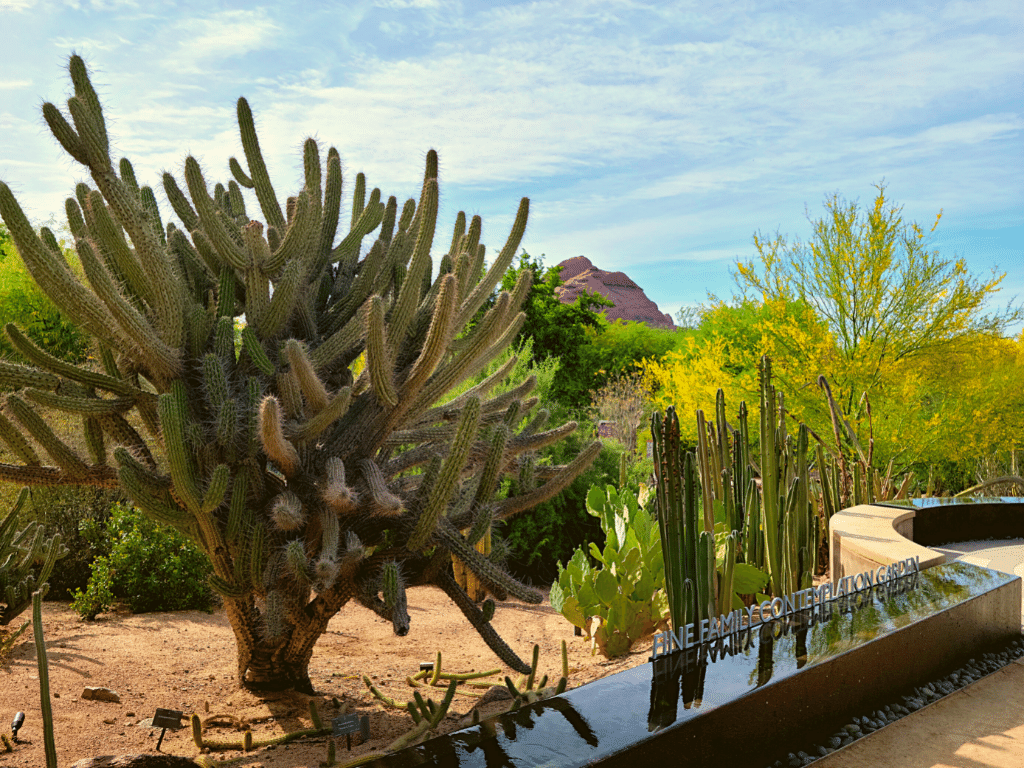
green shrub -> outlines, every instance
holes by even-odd
[[[211,567],[205,554],[178,532],[154,523],[130,506],[117,504],[107,524],[107,535],[111,543],[109,555],[99,555],[92,563],[91,576],[85,591],[76,590],[72,606],[83,618],[90,620],[120,601],[134,613],[182,610],[211,610],[213,603],[213,595],[207,582]]]
[[[111,546],[107,533],[107,523],[114,505],[125,498],[122,493],[88,486],[53,486],[30,489],[30,502],[24,514],[60,536],[69,553],[49,577],[48,599],[70,599],[75,591],[86,587],[90,577],[91,564],[97,556],[108,554]]]

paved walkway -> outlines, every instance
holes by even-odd
[[[894,766],[901,768],[1024,768],[1024,658],[999,671],[855,742],[842,750],[813,764],[822,768],[878,768]],[[1024,539],[1011,540],[963,542],[933,548],[946,554],[949,560],[959,560],[1024,577]]]

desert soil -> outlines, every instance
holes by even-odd
[[[311,726],[308,701],[315,700],[324,722],[341,714],[369,715],[371,739],[361,745],[356,735],[350,753],[343,737],[336,746],[339,766],[367,754],[383,754],[389,744],[413,726],[408,712],[387,707],[370,693],[361,678],[367,674],[385,695],[404,702],[413,698],[407,678],[442,651],[442,670],[464,672],[502,668],[494,682],[520,676],[503,666],[446,596],[432,587],[409,590],[410,632],[405,638],[393,635],[391,624],[353,602],[335,616],[314,652],[309,673],[317,695],[281,694],[259,697],[237,686],[234,638],[224,613],[181,612],[134,615],[117,611],[83,623],[65,602],[45,602],[43,613],[58,764],[64,767],[86,757],[154,752],[160,731],[147,723],[158,707],[183,711],[185,728],[167,731],[160,751],[189,758],[199,753],[187,724],[191,712],[200,714],[207,739],[240,740],[247,726],[257,741]],[[573,635],[573,627],[547,603],[528,605],[511,601],[499,604],[492,624],[511,647],[528,662],[535,642],[540,648],[540,671],[556,680],[561,671],[560,644],[564,638],[568,647],[570,689],[647,661],[650,641],[637,642],[631,654],[612,661],[591,653],[588,640]],[[0,673],[0,732],[10,735],[9,724],[17,710],[27,716],[12,754],[0,747],[0,766],[44,766],[45,758],[37,667],[30,626]],[[249,768],[316,768],[327,756],[327,737],[313,737],[248,753],[229,751],[212,754],[218,759],[240,757],[233,765]],[[467,724],[469,711],[480,699],[459,693],[435,734],[451,732]],[[85,686],[107,687],[119,693],[120,703],[82,699]],[[506,709],[509,702],[496,702],[480,710],[484,716]],[[442,688],[429,693],[440,702]]]

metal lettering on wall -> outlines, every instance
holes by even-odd
[[[835,584],[829,583],[799,591],[783,597],[775,597],[760,604],[690,624],[680,630],[666,631],[654,636],[651,661],[666,655],[718,640],[733,638],[743,630],[747,633],[758,625],[765,625],[796,614],[813,622],[816,614],[830,613],[834,603],[868,591],[876,587],[894,586],[901,581],[905,587],[914,584],[907,578],[920,572],[919,557],[914,557],[851,576],[845,577]],[[755,618],[755,608],[759,609]]]

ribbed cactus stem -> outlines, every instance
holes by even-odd
[[[295,339],[290,339],[285,345],[285,355],[293,373],[297,379],[308,407],[314,414],[320,412],[326,408],[330,401],[330,397],[323,383],[317,375],[310,361],[305,347]]]
[[[53,730],[53,720],[49,686],[47,653],[45,645],[41,615],[42,607],[42,591],[36,591],[32,594],[34,635],[40,686],[40,697],[43,722],[44,746],[47,768],[58,768]]]
[[[371,460],[365,459],[358,463],[368,488],[372,513],[376,515],[391,517],[402,514],[404,506],[403,501],[389,489],[386,480],[377,464]]]
[[[309,584],[309,560],[306,553],[303,541],[299,539],[292,539],[285,546],[285,560],[288,570],[292,577],[301,583],[305,584]]]
[[[321,487],[321,496],[330,509],[337,514],[349,514],[356,510],[357,497],[354,492],[346,483],[345,469],[342,460],[336,457],[331,457],[328,461],[325,468],[325,477]]]
[[[271,517],[276,527],[283,531],[296,531],[304,525],[306,520],[306,514],[301,500],[293,493],[287,491],[278,495],[273,501],[271,511]]]
[[[87,466],[71,447],[64,443],[35,411],[32,407],[23,400],[15,395],[9,395],[5,402],[5,407],[16,419],[36,440],[62,470],[72,477],[80,477],[86,474]]]
[[[392,618],[395,634],[403,637],[409,632],[410,620],[408,612],[404,578],[399,563],[390,559],[383,564],[381,574],[381,592],[384,604],[392,613]]]
[[[294,445],[284,437],[280,404],[275,396],[267,396],[262,401],[259,412],[259,430],[261,442],[265,452],[281,469],[286,476],[293,476],[298,472],[300,463],[298,453]]]
[[[417,551],[426,545],[434,531],[442,512],[447,506],[450,500],[456,483],[465,466],[467,457],[475,435],[479,420],[480,400],[472,397],[464,406],[457,431],[448,456],[444,461],[437,479],[430,490],[430,494],[426,506],[421,512],[415,528],[406,545],[412,551]]]

